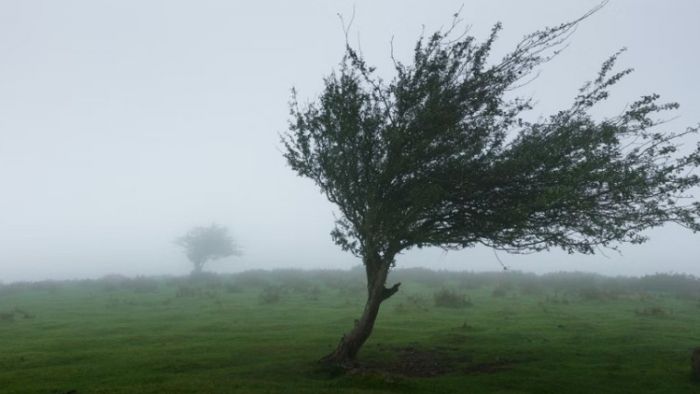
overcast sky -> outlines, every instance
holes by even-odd
[[[311,181],[294,176],[280,154],[279,133],[286,131],[290,87],[296,86],[302,101],[311,100],[320,92],[323,77],[336,67],[343,53],[344,36],[336,13],[349,17],[356,8],[351,38],[383,76],[391,77],[390,42],[393,35],[395,57],[408,59],[423,24],[428,32],[450,23],[451,15],[463,4],[463,17],[474,35],[483,38],[497,20],[505,25],[495,50],[496,57],[511,48],[525,33],[575,18],[599,3],[594,1],[328,1],[55,1],[1,0],[0,11],[0,281],[96,277],[113,272],[129,275],[186,274],[192,267],[171,240],[192,226],[215,222],[230,227],[245,255],[210,264],[210,269],[228,272],[254,268],[350,268],[360,262],[331,243],[334,209]],[[698,50],[700,3],[696,0],[653,1],[615,0],[580,26],[563,54],[543,67],[541,77],[520,92],[537,98],[536,115],[545,115],[567,106],[581,84],[594,77],[602,61],[621,47],[627,47],[619,66],[637,69],[618,86],[600,111],[615,114],[639,95],[655,92],[682,105],[668,128],[677,131],[700,121],[700,54]],[[622,255],[610,251],[592,256],[569,255],[560,251],[521,256],[498,253],[502,261],[513,269],[538,272],[569,270],[634,275],[658,272],[683,272],[700,275],[700,236],[671,225],[648,232],[652,240],[642,246],[622,246]],[[412,251],[399,256],[397,265],[467,270],[499,270],[495,254],[484,247],[446,253],[438,249]]]

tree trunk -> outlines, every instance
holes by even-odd
[[[360,349],[372,332],[379,310],[381,303],[399,290],[400,282],[389,288],[384,287],[387,278],[391,259],[389,262],[377,258],[372,261],[365,260],[365,265],[367,276],[368,296],[364,310],[359,320],[355,320],[355,325],[353,329],[342,337],[335,351],[321,359],[321,362],[328,365],[341,367],[347,369],[355,367],[357,355]]]
[[[202,273],[204,262],[202,261],[195,261],[193,262],[194,266],[193,270],[191,273],[192,276],[197,276]]]
[[[691,358],[691,368],[692,376],[695,381],[700,382],[700,347],[694,349]]]

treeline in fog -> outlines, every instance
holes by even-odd
[[[66,280],[62,281],[52,280],[0,284],[0,297],[28,291],[45,291],[53,294],[68,288],[77,287],[96,292],[124,292],[149,293],[173,289],[178,296],[227,292],[234,293],[243,290],[260,290],[262,294],[277,294],[281,299],[284,295],[298,293],[319,294],[326,291],[334,291],[353,297],[362,297],[365,286],[364,270],[361,265],[349,270],[300,270],[294,269],[254,270],[233,274],[218,274],[204,272],[187,276],[130,277],[114,274],[97,279]],[[682,298],[700,298],[700,278],[688,274],[672,273],[660,273],[638,277],[611,277],[593,273],[577,272],[559,272],[540,275],[516,271],[490,272],[448,271],[436,271],[422,268],[396,269],[392,274],[392,280],[408,283],[407,291],[412,286],[446,289],[465,292],[492,287],[494,296],[543,295],[547,293],[579,297],[588,300],[617,298],[646,293],[661,293]]]

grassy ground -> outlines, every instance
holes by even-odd
[[[700,345],[700,299],[608,283],[549,281],[530,278],[512,280],[493,275],[486,279],[461,280],[453,275],[408,275],[400,291],[384,304],[374,333],[361,353],[364,368],[338,377],[319,370],[313,361],[331,350],[362,309],[363,287],[356,272],[345,274],[249,274],[232,277],[206,277],[194,282],[183,278],[129,280],[115,277],[94,281],[8,285],[0,287],[0,393],[278,393],[354,393],[468,392],[481,393],[641,393],[700,393],[700,385],[690,381],[690,351]],[[445,288],[449,291],[440,298],[444,306],[435,306],[436,296]]]

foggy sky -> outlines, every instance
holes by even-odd
[[[330,241],[334,208],[311,181],[297,177],[282,159],[278,135],[286,130],[290,87],[296,87],[302,102],[316,98],[322,86],[322,78],[338,65],[343,53],[345,39],[336,13],[356,14],[350,37],[380,74],[391,78],[390,40],[394,37],[394,56],[407,61],[423,24],[427,33],[450,23],[451,15],[464,3],[463,18],[473,34],[483,39],[497,20],[505,25],[494,50],[496,59],[529,32],[578,17],[599,2],[593,1],[331,1],[49,1],[3,0],[0,11],[0,281],[97,277],[109,273],[139,275],[188,273],[191,265],[172,241],[192,226],[214,223],[229,226],[245,255],[209,264],[208,269],[225,272],[256,268],[349,268],[361,262]],[[615,0],[580,26],[562,55],[542,67],[541,77],[517,93],[536,97],[535,117],[567,107],[583,82],[594,78],[602,62],[621,47],[628,47],[618,66],[637,69],[612,90],[612,97],[598,110],[602,114],[616,114],[640,95],[656,92],[682,106],[667,127],[675,132],[700,122],[700,59],[698,49],[700,3],[694,0],[654,1]],[[539,272],[573,270],[632,275],[659,272],[683,272],[700,275],[700,235],[670,225],[648,232],[652,240],[643,245],[622,245],[622,256],[611,250],[594,256],[571,255],[558,251],[521,256],[498,253],[502,261],[512,269]],[[496,270],[501,268],[491,249],[476,248],[446,253],[437,248],[408,252],[398,257],[398,266],[469,270]]]

